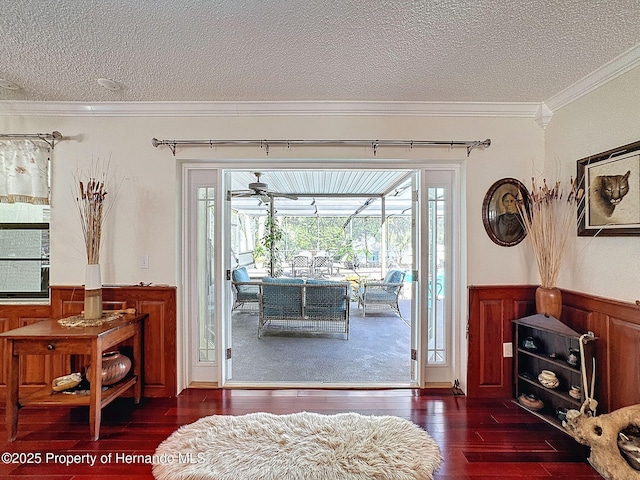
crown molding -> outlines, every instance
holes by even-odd
[[[640,66],[640,44],[638,44],[586,76],[548,99],[544,102],[551,111],[554,111],[565,106],[614,79],[620,76],[636,67]]]
[[[45,102],[19,101],[0,101],[0,112],[9,115],[38,116],[56,116],[71,117],[75,116],[164,117],[245,117],[268,116],[410,116],[433,117],[489,117],[534,118],[540,103],[482,102],[358,102],[336,101],[246,102]]]
[[[330,101],[246,102],[66,102],[0,101],[0,113],[7,115],[80,117],[89,116],[141,117],[245,117],[268,116],[405,116],[428,117],[480,117],[533,118],[544,128],[554,111],[567,105],[610,81],[640,65],[640,43],[598,69],[543,102],[376,102]]]

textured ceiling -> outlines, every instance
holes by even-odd
[[[293,0],[266,1],[246,0],[140,1],[108,0],[3,0],[0,18],[0,77],[21,86],[18,90],[0,90],[0,100],[67,101],[97,102],[102,101],[275,101],[542,102],[640,43],[640,5],[637,0],[539,0],[530,2],[497,0],[347,0],[339,1]],[[125,87],[113,93],[98,86],[96,78],[111,78]]]

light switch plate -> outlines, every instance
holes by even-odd
[[[508,358],[513,357],[513,347],[511,342],[505,342],[507,343],[503,343],[503,356],[504,358]]]

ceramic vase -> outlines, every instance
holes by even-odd
[[[102,384],[106,386],[114,384],[123,379],[129,371],[131,367],[131,360],[126,356],[117,351],[112,351],[103,353],[102,358]],[[87,379],[91,379],[91,365],[87,367],[86,374]]]
[[[554,372],[549,370],[542,370],[538,377],[539,382],[545,387],[551,389],[556,389],[559,385],[559,380]]]
[[[548,288],[540,286],[536,290],[535,296],[536,308],[536,312],[559,319],[562,311],[562,297],[560,289],[556,288]]]
[[[102,317],[102,288],[100,266],[99,264],[89,264],[86,266],[85,277],[84,308],[84,319],[98,319]]]

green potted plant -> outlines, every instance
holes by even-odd
[[[266,259],[269,265],[269,275],[273,277],[278,276],[281,272],[281,262],[278,245],[283,238],[284,234],[275,215],[273,205],[273,199],[272,199],[268,215],[265,224],[265,232],[261,240],[266,255]]]
[[[257,241],[254,247],[253,256],[255,266],[259,269],[263,268],[265,259],[265,249],[263,245],[260,241]]]

